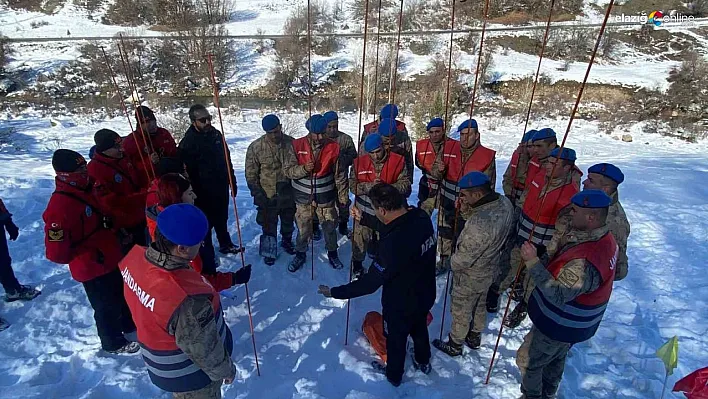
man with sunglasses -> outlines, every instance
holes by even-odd
[[[101,129],[95,133],[94,138],[97,150],[88,165],[88,173],[95,180],[97,193],[115,218],[117,227],[121,228],[121,239],[124,253],[128,252],[135,244],[144,245],[147,241],[145,233],[146,224],[145,219],[145,206],[147,191],[141,184],[139,172],[122,150],[122,138],[114,131],[107,129]]]
[[[293,145],[289,147],[283,166],[284,175],[291,179],[296,205],[296,221],[298,228],[294,257],[288,268],[291,273],[298,270],[305,264],[308,244],[313,235],[313,214],[317,214],[322,225],[330,265],[337,270],[344,267],[337,254],[338,247],[336,229],[337,219],[336,202],[345,203],[349,199],[346,187],[346,174],[339,170],[340,147],[336,142],[326,137],[327,121],[320,115],[313,115],[306,124],[310,134],[293,141]]]
[[[439,153],[451,153],[453,147],[457,141],[446,137],[445,125],[442,118],[434,118],[426,125],[426,130],[428,134],[428,138],[420,140],[416,143],[416,153],[415,164],[421,170],[422,174],[419,184],[418,195],[418,206],[430,215],[439,204],[438,194],[440,181],[432,177],[431,172],[433,164]]]
[[[226,158],[224,154],[224,135],[211,125],[212,118],[207,109],[202,104],[196,104],[190,108],[188,115],[192,124],[179,144],[179,155],[185,165],[194,191],[197,196],[195,204],[205,213],[209,222],[209,228],[201,253],[204,264],[204,269],[207,274],[216,272],[216,264],[211,230],[215,229],[220,248],[219,252],[223,254],[237,254],[241,251],[233,244],[227,226],[229,207],[230,179],[233,183],[232,197],[237,195],[237,185],[229,149],[226,145]]]
[[[135,116],[137,124],[137,130],[128,135],[123,141],[123,151],[139,172],[139,177],[146,187],[151,183],[146,181],[148,174],[148,170],[157,169],[157,165],[161,158],[166,157],[177,157],[177,146],[175,140],[169,131],[163,128],[158,126],[156,118],[152,110],[145,106],[139,106],[135,112]],[[147,162],[153,163],[153,168],[151,169]]]
[[[349,185],[356,198],[356,207],[361,211],[364,222],[356,222],[352,242],[353,276],[358,278],[363,272],[363,262],[369,246],[373,243],[378,242],[378,232],[367,226],[374,226],[376,221],[375,210],[368,195],[370,190],[378,183],[386,183],[396,188],[404,197],[410,194],[411,188],[411,182],[406,170],[404,157],[392,152],[383,145],[382,135],[378,133],[368,135],[364,143],[366,154],[361,156],[354,160],[354,165]],[[395,129],[395,121],[391,119],[384,119],[379,125],[379,131],[384,132]],[[375,250],[370,250],[369,253],[375,253]]]
[[[287,254],[295,254],[292,239],[294,228],[294,220],[296,211],[293,190],[290,179],[283,173],[283,161],[294,139],[290,136],[283,133],[281,123],[277,115],[269,114],[262,119],[262,127],[266,134],[252,142],[247,149],[245,161],[245,175],[247,184],[257,209],[256,222],[262,227],[261,251],[265,263],[269,266],[275,264],[276,240],[278,228],[278,220],[280,217],[281,245]]]

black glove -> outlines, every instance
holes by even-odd
[[[233,274],[233,285],[242,284],[248,283],[250,279],[251,273],[251,264],[249,264],[244,267]]]
[[[233,184],[233,190],[230,192],[232,193],[232,197],[236,198],[238,191],[238,187],[235,179],[234,177]]]
[[[18,228],[11,219],[6,222],[5,227],[10,237],[10,241],[14,241],[18,238],[19,234],[19,230]]]
[[[265,193],[259,193],[254,196],[254,203],[257,207],[262,208],[267,208],[269,203],[269,201]]]

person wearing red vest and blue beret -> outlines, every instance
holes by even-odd
[[[386,104],[380,111],[378,119],[364,126],[364,131],[362,135],[359,147],[359,154],[363,153],[363,143],[368,134],[375,133],[381,134],[380,126],[384,120],[388,119],[392,120],[388,123],[393,125],[392,131],[388,139],[385,140],[385,144],[391,148],[391,151],[403,156],[406,160],[406,168],[409,176],[412,176],[414,171],[414,157],[411,139],[407,130],[405,123],[396,119],[399,113],[398,107],[394,104]]]
[[[538,257],[537,248],[530,242],[525,242],[521,249],[521,256],[535,287],[529,299],[529,313],[533,326],[518,351],[516,361],[522,375],[521,390],[526,399],[554,398],[562,377],[567,353],[572,345],[589,339],[594,336],[601,322],[612,292],[619,249],[607,223],[608,210],[612,199],[600,190],[585,190],[572,197],[572,214],[571,229],[563,236],[559,250],[547,261]]]
[[[376,242],[378,233],[368,226],[376,225],[376,214],[368,194],[372,187],[379,183],[389,184],[398,190],[404,197],[411,192],[411,182],[405,167],[405,160],[403,156],[391,152],[384,146],[382,136],[378,134],[370,134],[363,143],[367,153],[355,159],[349,185],[352,192],[356,197],[356,207],[362,212],[362,219],[366,219],[363,223],[355,221],[356,225],[352,239],[352,248],[353,270],[354,276],[358,277],[363,271],[363,262],[368,248],[370,253],[375,253],[374,248],[369,248],[372,241]]]
[[[199,253],[199,249],[209,230],[209,224],[204,213],[194,205],[181,203],[166,207],[158,216],[154,242],[147,248],[135,246],[119,265],[124,284],[124,293],[137,327],[137,337],[150,379],[158,387],[173,394],[174,398],[221,398],[221,383],[232,384],[237,370],[231,358],[233,347],[232,333],[225,320],[219,294],[209,282],[189,265]],[[244,268],[244,283],[250,279],[250,264]]]
[[[419,182],[418,197],[418,206],[430,215],[437,206],[439,201],[438,197],[440,181],[432,177],[431,172],[434,161],[441,152],[446,153],[451,153],[455,145],[459,145],[458,141],[448,137],[446,135],[444,122],[442,118],[433,118],[426,126],[428,138],[420,140],[416,143],[415,165],[423,172]]]
[[[491,287],[499,294],[514,284],[512,294],[519,302],[506,320],[505,325],[509,328],[515,328],[523,321],[527,313],[527,297],[532,291],[529,287],[530,282],[523,269],[517,282],[513,281],[521,263],[520,248],[524,242],[530,241],[537,249],[540,256],[547,252],[547,246],[552,245],[554,235],[557,230],[566,231],[571,221],[571,199],[579,190],[573,179],[575,168],[576,154],[574,150],[569,148],[555,148],[544,163],[544,174],[538,173],[522,195],[521,201],[522,206],[518,222],[518,232],[515,245],[511,253],[510,270],[504,270],[503,279],[500,285]],[[534,224],[533,236],[530,234]]]
[[[295,246],[295,256],[287,268],[291,273],[298,270],[305,264],[308,245],[313,235],[313,214],[316,213],[322,225],[330,265],[336,269],[344,268],[337,252],[338,247],[336,230],[338,217],[335,203],[347,203],[348,197],[346,172],[340,169],[338,160],[340,153],[339,145],[334,141],[326,137],[327,120],[314,114],[306,124],[310,134],[293,141],[292,145],[288,148],[283,161],[283,172],[287,178],[291,179],[296,205],[295,217],[298,230]]]
[[[468,119],[458,126],[457,131],[460,136],[460,141],[455,141],[449,151],[441,151],[433,164],[431,176],[441,181],[441,200],[443,215],[439,229],[441,250],[440,249],[441,258],[437,268],[437,275],[444,274],[450,266],[448,260],[452,251],[453,241],[459,234],[465,222],[460,217],[457,223],[458,231],[452,232],[455,222],[455,206],[459,193],[458,183],[461,178],[472,171],[482,172],[489,178],[492,190],[495,190],[496,174],[495,151],[481,145],[477,121],[473,119]]]
[[[519,200],[524,190],[527,174],[530,144],[533,137],[537,132],[536,130],[530,130],[523,135],[522,139],[517,148],[513,153],[509,164],[503,176],[502,184],[504,193],[514,204]],[[524,161],[520,160],[523,155]]]
[[[556,133],[552,128],[542,128],[534,133],[530,138],[530,142],[528,145],[528,155],[524,153],[519,153],[519,164],[526,164],[527,168],[526,172],[525,183],[527,185],[539,174],[543,175],[545,171],[545,164],[551,152],[558,148]],[[580,181],[583,174],[579,168],[573,167],[572,179],[576,187],[580,188]],[[521,206],[519,203],[515,206]]]

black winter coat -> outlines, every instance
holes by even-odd
[[[210,197],[223,195],[229,188],[229,172],[232,177],[235,186],[236,182],[230,152],[227,146],[227,153],[229,162],[228,169],[225,161],[223,143],[224,137],[220,131],[213,129],[209,132],[198,132],[192,125],[178,145],[179,156],[186,166],[190,181],[197,197]]]
[[[436,264],[436,237],[430,217],[420,208],[411,207],[408,212],[386,225],[380,224],[379,229],[380,236],[376,258],[366,274],[359,279],[346,285],[332,288],[331,293],[334,298],[341,299],[353,298],[373,293],[383,285],[382,298],[383,317],[387,319],[420,315],[430,310],[435,302],[436,294],[435,268]]]

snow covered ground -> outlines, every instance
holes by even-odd
[[[708,168],[707,143],[689,144],[641,132],[641,125],[632,129],[633,143],[624,143],[600,132],[592,122],[576,121],[567,145],[577,151],[582,170],[597,162],[612,161],[622,168],[627,178],[619,194],[633,228],[629,243],[629,276],[617,284],[601,328],[594,338],[573,348],[561,387],[560,398],[659,398],[664,373],[662,364],[653,352],[672,335],[679,335],[679,366],[670,383],[705,364],[708,347],[708,277],[705,272],[708,250],[704,240],[708,233],[708,190],[704,182]],[[480,350],[453,360],[433,349],[433,371],[428,377],[413,370],[409,362],[403,385],[396,390],[369,366],[373,353],[359,330],[365,313],[380,308],[379,293],[352,301],[349,346],[343,346],[347,303],[317,295],[317,284],[339,285],[347,280],[347,270],[335,271],[328,266],[323,242],[316,243],[315,281],[311,281],[308,267],[292,275],[285,269],[290,257],[282,254],[274,266],[265,266],[257,255],[259,231],[252,202],[244,183],[243,164],[247,144],[260,135],[260,115],[254,110],[226,117],[226,133],[240,184],[238,203],[247,261],[255,266],[249,287],[262,377],[256,377],[243,287],[224,293],[225,317],[235,335],[234,358],[240,372],[237,382],[224,388],[225,398],[336,398],[359,399],[390,398],[517,398],[520,376],[514,362],[515,353],[530,325],[528,320],[517,330],[504,332],[497,362],[489,386],[483,383],[501,316],[491,317]],[[54,186],[50,152],[60,146],[76,149],[87,156],[94,131],[105,126],[126,135],[128,129],[123,119],[92,122],[87,118],[46,119],[32,114],[0,120],[0,130],[12,129],[13,146],[0,147],[0,193],[21,229],[19,241],[9,243],[16,273],[21,282],[39,285],[44,294],[29,303],[0,303],[0,314],[14,324],[0,335],[0,398],[169,398],[151,384],[140,356],[101,356],[90,309],[81,285],[72,280],[66,267],[47,262],[44,255],[41,215]],[[484,144],[498,151],[499,180],[521,132],[519,121],[479,118]],[[433,322],[430,327],[431,339],[439,335],[445,280],[440,278]],[[358,115],[342,115],[341,130],[356,133]],[[551,126],[559,132],[565,131],[566,120],[537,121],[532,127]],[[221,258],[221,269],[234,270],[241,266],[237,258]],[[349,240],[341,238],[340,256],[348,263],[351,251]],[[304,115],[288,115],[290,123],[297,121],[300,135],[304,134]],[[444,329],[447,334],[450,320],[449,309]]]

